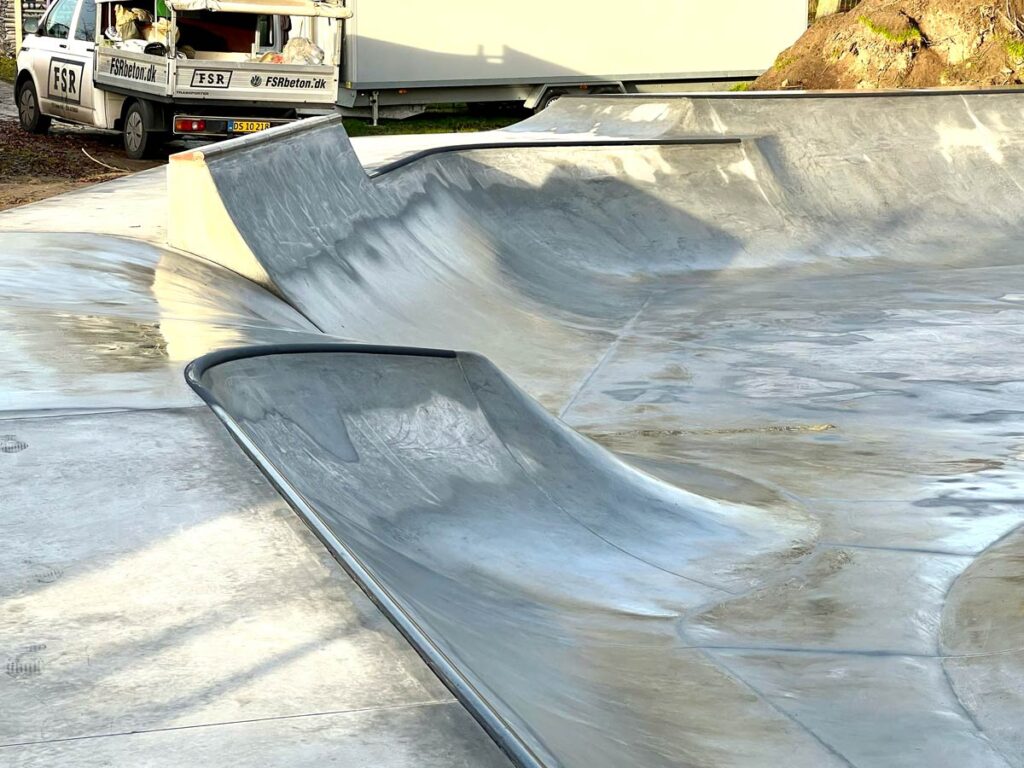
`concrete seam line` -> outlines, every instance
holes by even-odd
[[[400,710],[432,706],[459,704],[454,700],[428,700],[419,702],[355,708],[270,716],[236,720],[220,721],[117,732],[89,734],[66,737],[0,744],[0,749],[60,743],[147,734],[161,733],[257,723],[363,713],[370,712]]]

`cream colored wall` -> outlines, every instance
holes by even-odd
[[[350,0],[355,16],[348,22],[351,68],[343,79],[362,84],[388,82],[410,84],[443,81],[491,81],[586,76],[614,76],[618,79],[667,74],[692,75],[762,71],[769,68],[780,51],[792,44],[807,26],[807,0],[639,0],[633,3],[585,2],[578,0],[519,0],[513,3],[481,2],[477,0],[445,0],[433,3],[410,3],[403,0]]]

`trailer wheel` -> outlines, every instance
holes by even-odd
[[[165,141],[165,134],[147,127],[147,116],[143,103],[135,101],[128,106],[123,119],[123,134],[125,151],[128,157],[135,160],[153,157]]]
[[[567,91],[560,89],[549,89],[544,95],[534,108],[534,113],[540,113],[557,100],[567,95]]]
[[[45,134],[49,129],[51,122],[51,118],[41,113],[35,87],[30,77],[25,77],[18,86],[17,93],[17,105],[20,125],[25,131],[36,134]]]

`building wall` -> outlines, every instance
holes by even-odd
[[[14,49],[16,41],[15,32],[15,9],[14,4],[18,0],[0,0],[0,56],[12,56],[16,53]],[[23,15],[28,16],[39,16],[47,4],[41,0],[22,0]]]

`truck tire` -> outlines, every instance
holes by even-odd
[[[37,94],[31,77],[25,77],[18,85],[16,97],[19,119],[22,129],[30,133],[39,134],[44,134],[49,130],[51,123],[51,118],[41,113]]]
[[[154,156],[166,140],[166,134],[161,131],[155,131],[150,127],[152,124],[144,104],[139,101],[134,101],[128,106],[123,119],[123,133],[125,152],[128,157],[136,160],[150,158]]]

